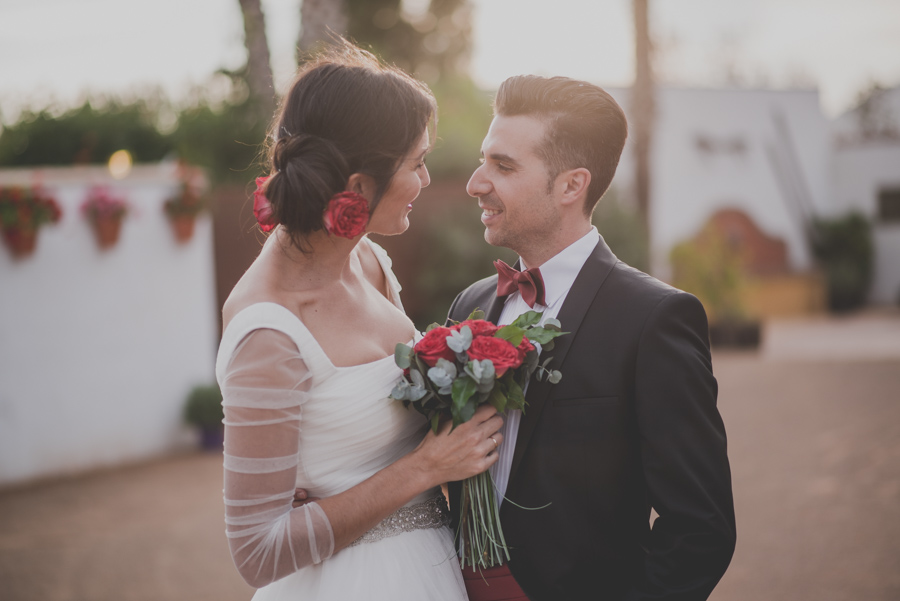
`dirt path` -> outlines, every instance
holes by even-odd
[[[720,406],[728,430],[740,540],[731,568],[712,596],[713,601],[805,600],[828,601],[896,601],[900,595],[900,359],[832,360],[795,360],[765,355],[716,353],[714,364],[720,384]],[[232,565],[225,542],[221,500],[221,457],[196,454],[0,493],[0,599],[11,601],[243,601],[252,595]]]

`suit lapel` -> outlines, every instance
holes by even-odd
[[[577,276],[557,316],[563,331],[570,333],[556,339],[553,349],[547,353],[553,358],[548,369],[559,369],[566,378],[564,366],[568,351],[588,310],[606,278],[618,260],[602,238],[599,241]],[[536,426],[553,387],[546,379],[539,381],[532,379],[529,383],[526,395],[527,406],[520,422],[510,473],[510,483],[515,477]]]
[[[495,324],[496,324],[499,319],[505,304],[506,297],[500,298],[496,296],[496,286],[493,291],[492,297],[487,304],[485,319]]]

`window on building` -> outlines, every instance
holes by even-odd
[[[880,190],[878,200],[878,217],[880,222],[896,223],[900,223],[900,188],[894,188],[892,189],[884,189]]]

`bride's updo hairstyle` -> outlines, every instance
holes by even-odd
[[[375,182],[374,198],[369,199],[371,215],[402,162],[430,125],[433,129],[436,122],[436,102],[428,87],[400,70],[383,64],[371,54],[340,39],[337,45],[304,64],[286,95],[270,132],[270,158],[271,175],[266,183],[265,194],[272,206],[274,217],[289,233],[295,245],[302,248],[306,235],[324,228],[323,215],[332,196],[346,189],[350,175],[358,173],[370,176]]]

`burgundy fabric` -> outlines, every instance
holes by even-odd
[[[494,265],[498,272],[497,297],[504,297],[518,290],[527,304],[533,308],[535,304],[545,305],[545,292],[543,279],[539,268],[531,268],[522,272],[510,266],[501,260],[496,260]]]
[[[515,580],[506,564],[500,566],[478,570],[468,566],[462,570],[469,601],[530,601]]]

